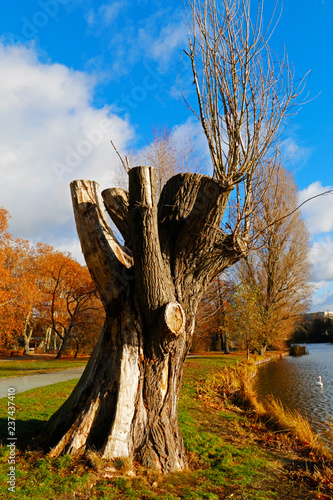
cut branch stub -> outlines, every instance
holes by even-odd
[[[164,309],[164,321],[169,333],[175,336],[179,336],[184,332],[185,322],[185,314],[183,309],[181,305],[177,302],[169,302]]]
[[[126,272],[133,264],[133,259],[130,250],[119,244],[112,231],[107,221],[101,196],[98,183],[93,181],[81,180],[71,182],[71,190],[75,219],[82,250],[89,270],[95,282],[100,295],[105,305],[108,306],[113,299],[117,299],[124,288],[124,277]]]
[[[110,217],[122,235],[126,246],[130,243],[130,232],[128,219],[129,203],[129,199],[128,194],[125,190],[118,188],[110,188],[102,191],[102,195],[106,209]]]

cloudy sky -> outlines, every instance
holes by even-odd
[[[14,235],[31,240],[47,242],[80,258],[80,250],[74,224],[68,185],[72,179],[87,178],[97,180],[103,188],[117,184],[119,162],[110,144],[110,138],[120,151],[139,150],[151,139],[153,126],[166,125],[180,135],[187,134],[201,144],[200,128],[179,97],[179,67],[182,72],[182,87],[190,90],[192,82],[186,66],[187,62],[183,53],[187,39],[182,2],[175,0],[103,0],[13,0],[0,3],[0,202],[11,214],[11,230]],[[333,2],[329,0],[292,0],[284,3],[282,15],[271,42],[276,52],[282,52],[284,45],[295,68],[295,78],[302,78],[308,71],[306,90],[309,94],[302,109],[291,119],[283,134],[284,150],[292,156],[287,167],[293,170],[300,192],[301,201],[333,187],[332,170],[333,115],[332,94]],[[333,310],[333,195],[326,195],[304,205],[303,214],[312,237],[311,259],[314,267],[314,281],[317,288],[311,310]],[[275,0],[265,0],[268,19]]]

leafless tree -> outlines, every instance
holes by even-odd
[[[199,149],[195,144],[192,135],[181,135],[170,129],[166,125],[152,128],[152,139],[140,150],[136,152],[128,152],[126,156],[122,157],[118,151],[117,152],[123,167],[119,179],[119,185],[127,186],[128,178],[129,165],[149,165],[156,170],[156,183],[157,195],[159,196],[166,182],[173,176],[179,173],[190,172],[200,172],[202,169],[202,154]]]
[[[293,72],[285,51],[282,58],[273,52],[269,44],[269,40],[274,30],[275,9],[267,26],[263,24],[264,0],[259,0],[253,13],[253,3],[249,0],[189,0],[188,19],[191,30],[189,41],[190,50],[186,52],[190,60],[195,88],[197,106],[193,106],[184,95],[185,102],[200,121],[207,139],[215,176],[228,193],[237,185],[237,216],[235,220],[234,235],[241,235],[243,240],[247,240],[250,227],[250,215],[253,211],[252,202],[253,178],[261,163],[268,160],[275,152],[279,129],[288,116],[295,108],[296,100],[304,89],[304,78],[295,86]]]
[[[192,352],[200,351],[221,350],[229,354],[230,343],[234,336],[234,318],[232,312],[232,301],[236,290],[233,282],[229,280],[225,274],[224,276],[218,276],[211,281],[200,302],[196,317],[196,326],[193,338],[192,347]]]
[[[165,184],[172,176],[182,172],[192,171],[197,172],[200,167],[201,156],[191,137],[176,137],[174,133],[167,127],[163,126],[158,128],[156,126],[153,130],[153,139],[141,152],[139,160],[135,164],[140,164],[149,165],[156,169],[157,194],[160,195]]]
[[[268,345],[275,345],[290,338],[294,331],[296,323],[307,309],[311,296],[311,268],[309,260],[309,235],[299,210],[296,210],[298,205],[298,191],[292,174],[279,164],[274,167],[270,165],[261,171],[256,186],[254,197],[258,202],[252,228],[252,232],[256,239],[256,249],[250,255],[235,265],[233,272],[237,282],[243,287],[249,288],[256,293],[253,305],[258,311],[260,319],[260,330],[257,340],[260,349],[265,350]]]

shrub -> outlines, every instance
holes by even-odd
[[[300,356],[309,354],[308,349],[307,351],[306,346],[294,344],[295,345],[291,345],[289,353],[292,356]]]

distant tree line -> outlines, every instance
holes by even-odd
[[[300,323],[293,336],[292,341],[296,343],[320,343],[333,342],[333,319],[330,317],[326,317],[319,313],[317,314],[305,315]]]

